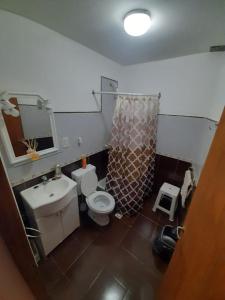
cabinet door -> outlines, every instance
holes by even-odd
[[[80,225],[79,216],[79,211],[78,207],[77,198],[73,198],[69,204],[61,211],[62,223],[64,238],[66,237],[74,231]]]
[[[63,238],[63,232],[61,220],[61,212],[58,212],[58,213],[37,219],[37,224],[39,229],[41,233],[41,239],[45,254],[46,255],[54,249],[58,244],[62,242]]]

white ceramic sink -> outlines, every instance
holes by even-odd
[[[45,184],[41,183],[20,192],[23,199],[30,208],[34,211],[36,215],[43,216],[54,213],[62,209],[70,202],[71,198],[75,196],[76,191],[75,186],[76,188],[77,183],[63,174],[60,179],[51,179]]]

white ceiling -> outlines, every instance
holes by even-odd
[[[111,0],[0,0],[0,8],[19,14],[46,26],[76,41],[123,65],[163,59],[208,51],[211,45],[225,44],[225,0]],[[149,32],[145,35],[141,37],[131,37],[126,34],[123,29],[123,16],[131,9],[142,8],[150,10],[153,20],[153,24]]]

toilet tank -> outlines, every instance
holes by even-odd
[[[71,174],[72,179],[77,182],[77,191],[78,195],[81,195],[81,178],[86,174],[90,172],[96,172],[96,167],[90,164],[88,164],[84,170],[84,168],[80,168],[76,170],[74,170]]]

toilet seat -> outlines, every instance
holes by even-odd
[[[86,202],[89,209],[88,212],[89,217],[96,223],[101,226],[105,226],[110,223],[109,222],[110,220],[108,214],[112,212],[115,206],[115,201],[113,197],[109,193],[102,191],[96,191],[97,186],[98,182],[97,176],[94,169],[94,171],[87,172],[87,173],[82,176],[81,181],[81,190],[82,194],[86,196]]]
[[[107,214],[113,211],[113,210],[115,206],[115,201],[114,199],[109,193],[101,191],[97,191],[86,197],[86,201],[89,208],[95,212],[101,214]]]

